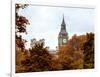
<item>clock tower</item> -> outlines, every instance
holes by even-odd
[[[63,21],[62,19],[61,27],[58,37],[58,47],[60,47],[66,45],[68,41],[68,34],[66,30],[66,26],[64,18],[64,15],[63,17]]]

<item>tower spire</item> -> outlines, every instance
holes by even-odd
[[[65,25],[64,14],[63,15],[62,25]]]
[[[64,18],[64,14],[63,13],[63,17],[61,25],[61,30],[65,30],[66,32],[66,26]]]
[[[64,13],[63,15],[63,22],[64,20]]]

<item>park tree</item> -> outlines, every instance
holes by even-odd
[[[76,51],[77,49],[77,51],[81,49],[83,44],[86,40],[86,35],[83,35],[77,36],[75,33],[70,40],[69,38],[69,44],[71,44]]]
[[[86,36],[87,39],[85,43],[84,42],[83,47],[84,53],[83,51],[84,55],[84,67],[85,69],[94,68],[94,33],[87,33]]]
[[[15,4],[15,44],[16,48],[15,46],[16,52],[15,54],[16,56],[15,60],[16,58],[15,62],[16,60],[16,72],[20,72],[25,69],[23,67],[21,64],[21,61],[24,60],[27,55],[26,52],[27,50],[25,48],[25,42],[26,44],[27,40],[23,39],[21,34],[23,33],[27,33],[26,28],[28,24],[29,26],[29,22],[27,18],[23,16],[20,16],[19,11],[19,10],[24,9],[29,5],[25,4]]]
[[[22,16],[19,15],[19,11],[20,9],[24,9],[29,5],[27,4],[15,4],[15,20],[16,24],[15,29],[16,33],[19,33],[17,32],[22,33],[28,32],[26,31],[26,27],[29,23],[29,21],[26,17]]]
[[[22,49],[26,46],[24,45],[26,41],[27,40],[23,39],[21,33],[27,33],[26,28],[27,25],[29,25],[29,22],[27,18],[23,16],[21,16],[19,15],[19,11],[20,9],[24,9],[29,5],[27,4],[15,4],[15,36],[16,42],[16,46],[21,48]]]
[[[39,39],[41,40],[34,42],[34,43],[33,47],[29,49],[30,55],[28,58],[25,58],[27,59],[22,61],[22,65],[26,68],[25,72],[35,72],[44,71],[48,71],[52,70],[51,66],[51,62],[52,56],[53,55],[49,54],[49,52],[47,48],[48,47],[43,46],[45,45],[43,39]]]
[[[73,54],[74,48],[70,45],[67,44],[67,45],[60,48],[59,57],[60,62],[62,66],[62,70],[67,70],[71,69],[71,64],[73,61],[73,56],[72,58]]]
[[[83,57],[84,53],[83,55],[83,49],[82,48],[83,44],[86,40],[86,35],[82,35],[78,36],[76,35],[77,34],[73,35],[71,39],[69,39],[68,43],[64,46],[60,47],[59,56],[60,62],[61,60],[62,66],[64,68],[61,68],[66,70],[67,69],[82,69],[83,67]]]

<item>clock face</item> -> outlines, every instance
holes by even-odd
[[[63,43],[66,43],[68,41],[65,39],[63,39]]]

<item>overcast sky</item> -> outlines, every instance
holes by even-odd
[[[27,30],[28,34],[27,35],[23,35],[23,39],[24,38],[29,41],[28,42],[26,47],[28,48],[30,44],[30,39],[36,38],[38,40],[44,38],[45,40],[45,45],[50,47],[50,49],[55,49],[56,46],[58,46],[58,36],[60,29],[63,17],[63,13],[64,15],[64,17],[66,25],[66,29],[68,33],[69,38],[71,38],[72,35],[75,34],[75,33],[79,35],[87,32],[94,32],[94,9],[90,9],[78,8],[57,7],[43,6],[37,6],[29,5],[28,7],[22,10],[20,10],[19,14],[24,16],[29,20],[30,24],[31,25],[27,26]]]

